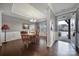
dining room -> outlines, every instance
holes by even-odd
[[[58,15],[54,14],[53,8],[57,7],[56,11],[60,10],[61,9],[63,8],[58,9],[60,8],[59,7],[65,4],[55,4],[49,3],[51,4],[47,3],[9,3],[11,4],[7,3],[4,3],[0,4],[0,55],[3,56],[42,56],[59,55],[78,55],[75,50],[75,49],[72,48],[71,44],[67,43],[68,42],[59,41],[58,35],[57,20],[57,16]],[[73,4],[66,4],[66,6],[75,5]]]

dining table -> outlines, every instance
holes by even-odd
[[[26,35],[28,36],[30,41],[32,42],[36,42],[36,34],[34,33],[27,33]]]

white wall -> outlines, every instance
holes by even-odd
[[[14,17],[6,15],[3,14],[2,17],[2,24],[8,24],[9,28],[10,28],[7,32],[7,34],[6,41],[10,41],[14,40],[19,39],[21,38],[20,31],[24,30],[22,28],[22,24],[24,23],[28,24],[26,23],[30,23],[28,21]],[[1,42],[4,42],[4,32],[1,32],[0,34],[1,38]]]
[[[55,24],[57,24],[55,14],[54,16],[53,12],[49,9],[47,22],[47,47],[51,47],[55,41],[55,39],[56,41],[58,36],[56,30],[57,25]],[[52,26],[52,30],[51,28]]]
[[[6,41],[10,41],[20,39],[21,37],[20,32],[18,31],[14,32],[7,32],[6,35]],[[3,31],[0,35],[1,35],[1,42],[4,42],[5,38],[4,36],[4,32]]]
[[[51,22],[50,29],[52,26],[52,30],[50,30],[51,38],[52,45],[57,39],[58,41],[58,37],[57,26],[57,21],[56,17],[52,11],[50,11],[50,16]]]
[[[6,15],[3,14],[2,17],[2,24],[9,24],[7,25],[11,28],[7,31],[12,32],[17,31],[21,31],[22,30],[22,26],[23,22],[26,22],[22,19],[21,19],[14,17]]]
[[[76,44],[79,49],[79,9],[78,7],[76,14],[77,12],[76,16],[78,17],[76,17],[77,21],[76,22],[78,23],[77,26],[77,30],[78,32],[76,34],[76,38],[77,36],[76,41],[77,39]]]
[[[1,33],[3,32],[1,32],[2,20],[2,14],[1,16],[2,12],[0,10],[0,46],[2,46],[1,39]]]

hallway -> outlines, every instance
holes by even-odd
[[[0,55],[5,56],[75,56],[79,55],[73,48],[69,43],[61,41],[57,41],[51,48],[47,48],[46,46],[46,42],[45,39],[40,38],[40,40],[36,43],[34,43],[30,44],[28,48],[24,48],[23,44],[21,40],[17,40],[6,43],[8,44],[3,44],[2,48],[0,48]]]

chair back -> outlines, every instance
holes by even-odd
[[[24,42],[25,41],[28,39],[28,35],[26,34],[29,34],[25,31],[21,31],[21,38]]]

